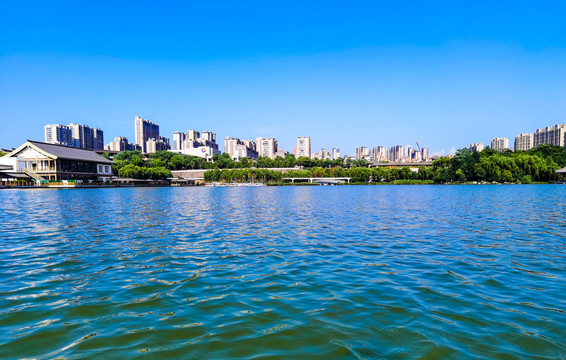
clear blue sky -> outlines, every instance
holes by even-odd
[[[258,136],[275,137],[283,148],[292,152],[297,136],[311,136],[313,149],[340,147],[342,154],[352,154],[357,146],[419,145],[441,152],[502,136],[512,139],[519,133],[566,122],[566,1],[557,1],[267,1],[131,2],[119,1],[0,1],[0,147],[17,147],[27,139],[42,140],[44,124],[78,122],[103,129],[106,143],[120,135],[133,141],[135,114],[158,123],[164,136],[194,128],[216,132],[222,149],[224,136],[252,139]]]

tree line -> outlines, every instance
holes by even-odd
[[[228,153],[216,154],[212,157],[212,163],[201,157],[177,154],[167,151],[158,151],[145,157],[140,150],[120,152],[113,157],[115,164],[113,168],[119,177],[138,178],[148,178],[157,179],[171,177],[171,170],[211,169],[283,168],[296,166],[306,168],[318,167],[329,168],[340,166],[345,168],[367,166],[368,162],[364,160],[341,159],[331,160],[312,159],[307,157],[296,158],[291,154],[273,159],[261,156],[256,159],[243,158],[235,162]],[[106,152],[103,156],[111,158]]]
[[[157,179],[171,177],[171,170],[206,169],[204,181],[251,182],[257,181],[268,182],[279,182],[284,177],[302,178],[315,177],[350,177],[352,182],[366,183],[371,182],[417,182],[424,181],[438,183],[493,182],[523,183],[538,182],[551,182],[557,180],[556,170],[566,165],[566,148],[558,146],[543,144],[527,151],[511,151],[497,152],[489,148],[479,152],[474,152],[467,148],[458,150],[453,157],[441,157],[433,162],[431,166],[419,166],[417,172],[413,172],[409,167],[386,167],[368,168],[368,161],[346,159],[324,160],[301,157],[297,159],[291,154],[273,159],[261,157],[255,160],[246,158],[235,161],[227,154],[218,154],[213,156],[213,163],[199,157],[177,154],[167,151],[160,151],[145,157],[138,151],[125,151],[114,156],[114,168],[119,177],[144,178]],[[285,167],[298,167],[284,174],[279,171],[270,171],[265,168],[282,168]]]
[[[500,152],[487,148],[480,152],[474,152],[467,148],[458,150],[453,157],[444,156],[434,161],[431,166],[419,166],[415,172],[408,167],[383,167],[369,168],[365,166],[352,166],[348,168],[339,166],[325,167],[318,166],[307,168],[292,170],[284,174],[279,171],[244,169],[216,169],[205,172],[205,181],[246,182],[254,181],[273,182],[280,182],[282,178],[339,177],[350,177],[352,183],[455,183],[480,182],[515,183],[550,182],[556,181],[558,177],[555,171],[560,168],[566,166],[566,149],[562,147],[544,144],[530,150],[514,152],[510,151]]]

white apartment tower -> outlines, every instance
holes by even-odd
[[[297,143],[295,156],[298,158],[299,157],[311,157],[311,141],[310,136],[306,137],[297,137]]]
[[[475,152],[480,152],[484,150],[484,144],[480,142],[481,143],[476,143],[470,144],[470,150],[474,151]]]
[[[338,148],[333,148],[332,151],[332,160],[338,160],[336,159],[340,158],[340,149]]]
[[[236,154],[236,146],[242,144],[241,140],[240,140],[236,138],[226,137],[224,141],[224,152],[230,155],[231,158],[234,158]]]
[[[356,159],[359,160],[363,159],[371,154],[369,148],[365,147],[358,147],[360,148],[356,148]]]
[[[533,134],[526,133],[524,134],[519,134],[519,135],[515,137],[514,146],[514,151],[526,151],[532,148],[534,143],[534,138]]]
[[[422,148],[421,151],[422,159],[423,161],[427,161],[429,158],[429,148]]]
[[[273,138],[265,138],[260,137],[256,138],[256,150],[258,154],[258,156],[268,157],[274,159],[278,148],[277,143],[277,141]]]
[[[182,150],[183,148],[183,144],[185,140],[186,136],[184,133],[180,132],[174,132],[173,137],[173,150]]]
[[[550,144],[558,146],[566,146],[565,140],[566,128],[566,124],[561,125],[557,125],[550,127],[546,127],[541,129],[537,129],[533,137],[533,146],[535,147],[541,144]]]
[[[104,149],[103,131],[98,128],[92,128],[87,125],[81,125],[73,123],[69,125],[49,124],[44,127],[45,133],[45,142],[48,143],[71,146],[84,149],[93,150],[100,150]]]
[[[372,153],[372,159],[376,161],[382,161],[387,160],[387,149],[383,146],[376,146],[378,147],[374,147]]]
[[[495,151],[502,152],[507,149],[509,148],[509,141],[507,138],[501,137],[499,138],[494,138],[491,142],[491,148]]]

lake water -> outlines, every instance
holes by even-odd
[[[51,190],[0,190],[0,358],[145,358],[244,359],[248,358],[395,359],[566,359],[566,185],[511,185],[507,186],[349,186],[232,188],[127,188]]]

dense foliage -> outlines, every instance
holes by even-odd
[[[147,179],[164,179],[172,176],[171,172],[168,165],[175,154],[165,151],[159,151],[155,154],[151,154],[147,160],[143,156],[140,151],[126,151],[116,154],[113,160],[115,164],[113,168],[117,172],[119,177],[124,178]]]
[[[274,159],[260,157],[256,160],[244,158],[239,161],[232,160],[228,154],[214,155],[211,163],[202,158],[177,154],[166,151],[159,151],[146,158],[138,151],[125,151],[114,156],[115,168],[120,177],[143,178],[157,179],[171,177],[170,170],[211,169],[205,173],[205,181],[250,182],[256,181],[269,182],[279,182],[284,177],[300,178],[317,177],[350,177],[352,182],[393,182],[398,183],[409,182],[446,183],[481,182],[522,183],[555,181],[557,177],[556,170],[566,165],[566,148],[545,144],[525,152],[521,151],[514,152],[508,151],[500,153],[487,148],[481,152],[474,152],[469,149],[461,149],[452,157],[442,157],[434,161],[432,166],[420,166],[417,173],[406,167],[390,167],[369,168],[366,160],[321,160],[304,157],[295,158],[291,153],[284,158],[280,157]],[[265,168],[284,168],[297,168],[284,174],[279,171],[269,171]]]
[[[508,151],[500,153],[488,148],[480,152],[473,152],[468,149],[460,149],[453,158],[440,158],[433,163],[433,179],[440,183],[456,181],[460,182],[473,181],[502,182],[514,182],[529,183],[533,181],[540,182],[556,181],[557,177],[556,170],[566,165],[566,148],[547,144],[543,144],[525,152],[521,151],[514,152]]]

